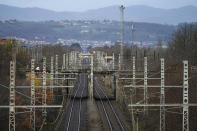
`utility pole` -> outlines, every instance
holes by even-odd
[[[63,54],[63,65],[62,70],[65,70],[66,63],[65,58],[66,60],[66,54]]]
[[[144,104],[147,104],[147,57],[144,57]],[[144,107],[144,112],[146,115],[147,109],[147,107]]]
[[[132,35],[131,33],[132,37],[131,35],[132,39],[132,41],[131,45],[133,46],[132,49],[132,54],[134,55],[136,51],[136,59],[137,57],[137,47],[134,47],[134,39],[135,25],[133,23],[131,27]]]
[[[14,41],[11,37],[12,51],[12,61],[10,63],[10,95],[9,106],[10,104],[9,111],[9,131],[15,131],[15,80],[16,64],[16,49],[17,51],[15,40]]]
[[[119,62],[118,61],[119,72],[121,69],[121,55],[119,53],[119,60],[118,58]]]
[[[37,42],[36,44],[36,61],[38,64],[39,60],[39,46]]]
[[[35,106],[35,59],[31,59],[31,105],[34,106]],[[30,122],[32,130],[35,131],[35,109],[33,106],[30,110]]]
[[[50,76],[51,80],[50,81],[50,85],[53,86],[54,84],[53,80],[54,76],[54,65],[53,67],[54,63],[54,57],[51,57],[51,69]],[[53,87],[50,89],[51,92],[52,102],[54,98],[53,97]]]
[[[72,66],[72,50],[69,54],[69,67],[71,70]]]
[[[46,106],[46,99],[47,98],[46,94],[47,96],[46,91],[46,57],[43,57],[43,82],[42,97],[42,105]],[[46,119],[47,115],[46,108],[45,106],[42,111],[43,121],[44,124],[46,124]]]
[[[115,61],[114,52],[113,55],[113,57],[112,58],[113,62],[112,65],[113,63],[112,67],[114,71],[115,69]]]
[[[160,104],[164,106],[160,106],[160,131],[165,131],[165,105],[164,107],[165,103],[165,87],[164,89],[165,85],[165,73],[164,75],[165,68],[164,64],[164,60],[162,57],[161,62],[161,84],[160,99]]]
[[[72,50],[71,55],[71,66],[73,70],[74,57],[74,52]]]
[[[17,49],[17,45],[16,40],[11,38],[12,50],[12,60],[16,66],[16,57]]]
[[[93,60],[93,55],[91,55],[91,86],[90,86],[91,88],[90,92],[91,90],[90,96],[91,94],[91,100],[93,100],[93,72],[94,68],[93,65],[94,67]]]
[[[108,70],[107,58],[107,52],[105,55],[105,66]]]
[[[131,100],[131,104],[135,103],[136,93],[135,80],[136,76],[135,71],[135,57],[133,57],[132,62],[133,63],[132,66],[133,66],[132,69],[133,70],[132,73],[133,80],[132,82],[134,89],[133,87],[131,94],[132,92]],[[130,117],[132,117],[133,129],[135,131],[135,126],[136,122],[135,121],[133,108],[135,107],[133,107],[132,106],[131,111],[132,116]],[[138,125],[138,121],[137,119],[137,123]]]
[[[75,50],[74,55],[74,68],[76,71],[77,65],[77,52]]]
[[[189,103],[188,94],[188,90],[189,86],[188,81],[188,61],[183,61],[184,67],[184,72],[183,81],[184,79],[183,86],[183,131],[189,131],[189,106],[187,104]]]
[[[43,58],[43,43],[41,43],[41,48],[40,46],[41,52],[40,59]]]
[[[133,81],[133,83],[132,83],[134,87],[134,89],[133,93],[134,97],[132,98],[134,98],[133,102],[136,102],[136,87],[135,86],[136,82],[135,78],[136,80],[136,72],[135,61],[135,57],[133,57],[133,73],[132,71],[133,75],[132,73]]]
[[[10,104],[9,111],[9,131],[15,131],[15,63],[16,62],[12,61],[10,63],[10,95],[9,106]]]
[[[59,82],[57,78],[58,78],[58,55],[56,55],[55,58],[55,79],[56,77],[55,82],[55,86],[58,86],[59,84]],[[56,100],[58,100],[58,97],[55,97]],[[55,91],[56,93],[58,89],[55,89]]]
[[[139,112],[137,108],[136,113],[137,120],[136,127],[136,131],[140,130],[137,128],[139,128],[138,124],[139,118]]]
[[[134,45],[134,35],[135,27],[133,23],[131,28],[132,32],[132,45]]]
[[[121,48],[120,53],[121,59],[120,57],[121,62],[120,60],[121,65],[120,69],[122,69],[123,59],[123,51],[124,37],[124,11],[125,7],[122,5],[120,6],[121,18],[121,46],[120,44]]]
[[[33,60],[34,58],[34,51],[33,44],[31,48],[31,54]]]
[[[55,78],[58,78],[58,55],[56,55],[55,68]],[[56,87],[58,84],[58,80],[55,80]]]
[[[102,64],[102,68],[104,68],[104,53],[102,51],[102,58],[101,56],[102,60],[101,62]]]
[[[69,68],[69,53],[67,53],[66,56],[66,70],[70,69]]]

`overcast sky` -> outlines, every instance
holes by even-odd
[[[9,5],[20,7],[36,7],[48,9],[58,11],[85,11],[91,9],[95,9],[109,6],[116,5],[124,4],[125,6],[138,5],[146,5],[159,8],[176,8],[188,5],[192,5],[197,6],[197,0],[0,0],[0,4],[4,4]]]

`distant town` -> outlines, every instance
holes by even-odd
[[[111,21],[107,20],[99,21],[71,21],[67,20],[61,21],[52,21],[32,22],[13,20],[0,20],[0,33],[1,31],[0,38],[4,38],[13,37],[17,38],[22,44],[27,44],[31,46],[35,44],[60,44],[69,46],[77,42],[83,49],[90,47],[98,47],[107,46],[109,47],[115,44],[120,42],[120,23],[117,21]],[[168,38],[176,28],[176,26],[164,25],[160,24],[140,23],[129,22],[125,22],[124,43],[129,46],[133,45],[137,45],[139,47],[153,47],[157,44],[159,39],[161,39],[164,47],[166,42]],[[135,29],[133,33],[133,38],[132,35],[131,26],[133,25],[135,25]]]

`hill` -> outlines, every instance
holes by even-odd
[[[29,40],[34,40],[38,38],[41,40],[49,42],[55,42],[59,39],[65,39],[69,40],[70,39],[83,40],[106,41],[110,41],[115,42],[119,40],[120,40],[120,23],[116,21],[56,21],[34,22],[28,22],[12,20],[8,20],[10,21],[0,21],[0,38],[3,38],[11,36],[23,38],[25,38]],[[158,24],[145,23],[141,23],[125,22],[125,41],[131,41],[131,25],[135,23],[135,28],[136,30],[134,36],[136,41],[157,41],[159,37],[163,40],[168,40],[172,33],[176,30],[177,26],[164,25]]]
[[[57,12],[49,10],[37,8],[21,8],[4,5],[0,5],[0,19],[3,20],[14,19],[28,21],[35,21],[56,20],[114,20],[119,21],[120,17],[120,13],[119,8],[118,6],[112,6],[93,10],[89,10],[84,12]],[[187,22],[197,22],[197,7],[193,6],[187,6],[175,9],[161,9],[147,6],[139,5],[135,5],[137,6],[132,6],[126,7],[125,12],[125,20],[127,21],[144,22],[152,23],[169,24],[177,24]]]

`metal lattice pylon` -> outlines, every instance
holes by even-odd
[[[188,86],[189,88],[188,81],[188,61],[183,61],[184,67],[184,72],[183,81],[184,79],[183,86],[183,131],[189,131],[189,108],[187,104],[188,104]]]
[[[58,78],[58,55],[56,55],[55,66],[55,78]],[[58,85],[58,80],[55,80],[55,84]]]
[[[133,70],[132,75],[133,79],[133,83],[132,83],[134,87],[134,89],[133,93],[134,97],[132,98],[134,98],[133,102],[136,102],[136,89],[135,84],[136,86],[136,79],[135,81],[136,77],[136,68],[135,61],[135,57],[133,57],[133,69],[132,67]]]
[[[132,90],[131,104],[135,103],[136,101],[136,90],[135,86],[136,82],[135,80],[136,76],[135,63],[135,57],[133,57],[132,62],[132,68],[133,72],[132,70],[132,76],[133,80],[132,83],[134,88]],[[135,131],[136,128],[135,127],[136,121],[135,123],[134,112],[133,108],[132,106],[131,111],[132,116],[133,130]]]
[[[69,53],[67,53],[66,56],[66,69],[69,69]]]
[[[189,108],[190,106],[194,107],[195,106],[196,108],[197,104],[195,103],[189,103],[189,93],[188,95],[189,87],[189,79],[188,70],[189,66],[188,65],[188,61],[183,61],[184,66],[183,81],[183,85],[165,85],[165,67],[164,60],[162,57],[161,62],[161,77],[159,78],[148,78],[147,76],[147,79],[160,79],[161,81],[161,85],[147,85],[147,89],[148,87],[153,88],[159,88],[161,89],[160,96],[160,103],[158,104],[145,104],[147,103],[141,104],[130,104],[129,107],[160,107],[160,131],[165,131],[165,109],[166,111],[165,107],[183,107],[183,111],[182,116],[183,119],[182,124],[182,130],[185,131],[189,131]],[[165,100],[165,88],[183,88],[183,104],[177,103],[172,103],[174,104],[168,103],[166,105]],[[136,88],[141,88],[146,86],[142,85],[135,85]],[[146,75],[146,71],[144,71],[144,78],[141,78],[145,80]],[[132,85],[127,85],[129,86],[124,86],[125,88],[130,87],[135,87]],[[120,78],[123,80],[129,79],[127,78]],[[147,70],[145,65],[144,67],[146,68],[143,70]],[[146,65],[146,62],[144,62],[145,64]],[[145,94],[144,96],[146,96]]]
[[[147,87],[147,57],[144,57],[144,104],[147,104],[148,103],[147,94],[148,96],[147,92],[148,94]],[[144,113],[147,112],[147,108],[149,107],[144,107]]]
[[[112,58],[113,61],[112,66],[113,70],[115,70],[115,61],[114,52]]]
[[[35,106],[35,59],[32,59],[31,62],[31,105],[34,106]],[[32,130],[36,131],[35,130],[35,109],[33,106],[30,110],[30,122]]]
[[[121,57],[119,53],[119,60],[118,58],[119,62],[118,61],[119,72],[121,69]]]
[[[160,104],[164,106],[160,106],[160,131],[165,131],[165,105],[164,107],[165,103],[165,87],[164,89],[165,85],[165,73],[164,75],[165,68],[164,64],[164,60],[162,57],[161,62],[161,85],[160,100]]]
[[[62,70],[65,70],[66,64],[66,59],[65,61],[66,57],[66,54],[63,54],[63,63]]]
[[[50,82],[50,86],[53,86],[54,85],[53,79],[54,77],[54,57],[51,57],[51,66],[50,79],[51,79]],[[50,89],[50,93],[53,101],[54,98],[53,95],[53,87]]]
[[[9,131],[15,131],[15,62],[11,61],[10,64],[10,95],[9,106],[10,104],[9,111]]]
[[[93,100],[93,72],[94,68],[93,65],[94,67],[93,60],[93,55],[91,55],[91,87],[90,92],[91,90],[90,96],[91,94],[91,100]]]
[[[43,57],[43,82],[42,97],[42,105],[46,106],[46,96],[47,98],[46,94],[47,96],[46,91],[46,57]],[[44,122],[45,124],[46,120],[47,114],[46,108],[45,106],[42,110],[43,123]]]
[[[121,47],[120,54],[120,61],[121,65],[120,63],[120,68],[122,71],[123,59],[123,51],[124,37],[124,11],[125,7],[122,5],[120,6],[121,18],[121,43],[120,47],[121,45],[120,49]]]

